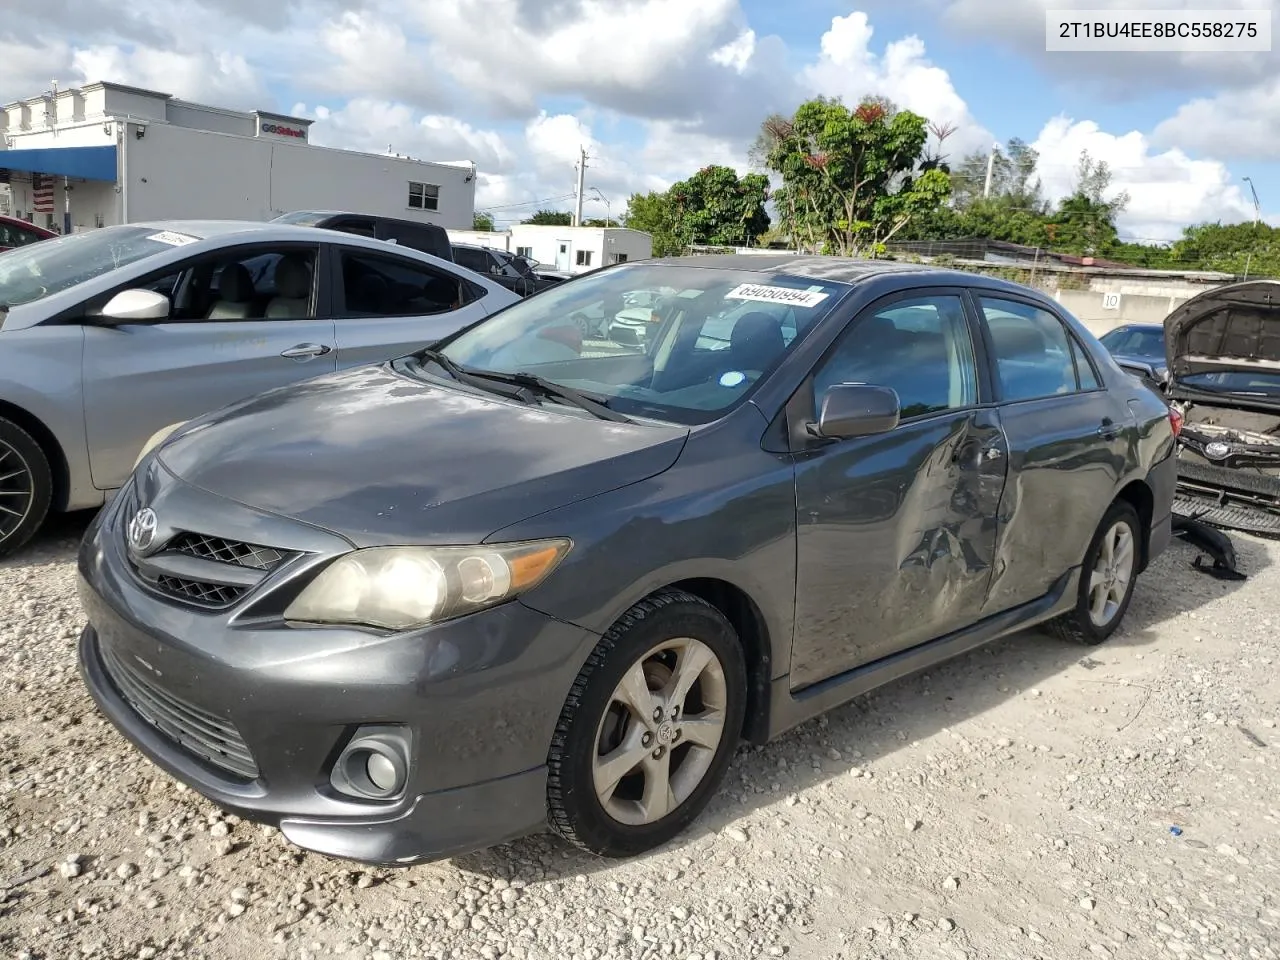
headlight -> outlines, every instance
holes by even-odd
[[[325,568],[284,611],[285,620],[336,624],[361,624],[401,631],[450,619],[506,601],[539,584],[560,562],[571,547],[571,540],[559,539],[482,546],[380,547],[361,549],[345,555]]]
[[[189,421],[183,421],[166,426],[155,433],[146,442],[135,460],[134,468],[154,449],[162,443],[171,435]]]

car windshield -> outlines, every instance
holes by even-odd
[[[11,307],[40,300],[130,264],[194,241],[199,238],[151,227],[119,226],[59,237],[10,251],[0,258],[0,307]]]
[[[1181,383],[1187,386],[1211,392],[1234,393],[1280,398],[1280,373],[1262,370],[1258,371],[1232,370],[1200,373],[1192,374],[1179,378]]]
[[[272,222],[305,226],[313,226],[334,215],[327,212],[305,211],[295,211],[287,213],[275,218]]]
[[[691,424],[711,421],[739,404],[805,332],[826,316],[848,286],[789,275],[654,264],[610,268],[572,280],[512,306],[449,340],[439,351],[459,367],[513,374],[531,374],[597,399],[618,413]]]
[[[1135,328],[1121,328],[1108,333],[1099,338],[1102,345],[1111,353],[1134,356],[1146,356],[1163,357],[1165,352],[1164,334],[1162,330],[1150,330]]]

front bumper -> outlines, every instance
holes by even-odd
[[[117,498],[90,527],[79,556],[80,594],[89,619],[80,642],[81,674],[96,703],[117,728],[156,764],[215,803],[248,819],[275,825],[295,844],[324,854],[368,863],[407,864],[469,852],[539,830],[545,822],[545,756],[561,707],[593,636],[515,602],[412,633],[388,634],[341,628],[297,627],[244,609],[254,609],[254,594],[225,611],[201,610],[146,589],[128,562],[122,532],[125,498]],[[328,771],[358,727],[400,723],[408,729],[411,752],[406,788],[394,800],[374,801],[346,797],[331,786]],[[210,513],[182,511],[183,500],[207,500],[209,495],[172,481],[155,509],[173,521]],[[243,538],[242,525],[261,531],[265,520],[238,504],[223,502],[223,527],[201,533]]]

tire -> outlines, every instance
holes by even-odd
[[[1084,558],[1076,605],[1072,610],[1045,624],[1046,631],[1060,639],[1089,646],[1101,644],[1113,634],[1122,621],[1131,600],[1138,574],[1139,553],[1141,548],[1141,522],[1134,508],[1127,502],[1120,500],[1111,505],[1097,529]],[[1096,611],[1093,604],[1095,579],[1094,571],[1106,568],[1106,552],[1110,540],[1114,552],[1115,538],[1122,535],[1127,531],[1128,549],[1128,575],[1120,591],[1109,590],[1106,579],[1099,590],[1107,591],[1107,601]],[[1116,569],[1112,571],[1123,574],[1122,570]]]
[[[631,857],[663,845],[681,833],[703,811],[723,779],[740,739],[746,700],[746,666],[740,640],[727,619],[713,606],[683,591],[666,590],[635,604],[600,640],[580,672],[563,707],[548,754],[548,819],[553,830],[572,844],[601,857]],[[686,681],[684,697],[667,685],[682,678],[682,666],[695,677]],[[663,767],[669,772],[668,791],[658,792]],[[619,699],[641,700],[647,716]],[[724,721],[714,747],[708,746],[719,720]],[[600,762],[612,753],[617,758],[611,770]],[[685,707],[698,711],[689,717],[671,711]],[[622,685],[626,676],[644,685]],[[664,710],[659,724],[650,710]],[[610,790],[613,773],[624,771]]]
[[[0,418],[0,557],[9,556],[24,546],[41,527],[48,514],[52,500],[53,478],[48,460],[42,448],[27,432],[10,420]]]

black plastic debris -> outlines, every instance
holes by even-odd
[[[1173,518],[1173,527],[1175,535],[1205,551],[1211,559],[1212,563],[1206,563],[1204,554],[1198,555],[1192,564],[1195,569],[1221,580],[1240,581],[1247,579],[1247,575],[1238,569],[1236,554],[1231,539],[1224,533],[1197,519],[1175,514]]]

